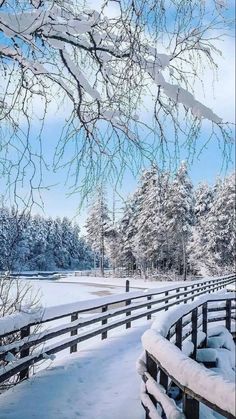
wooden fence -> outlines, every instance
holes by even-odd
[[[151,342],[145,344],[144,338],[144,347],[146,351],[146,371],[143,372],[142,377],[145,384],[148,380],[152,380],[152,389],[150,393],[147,385],[144,389],[143,406],[146,412],[146,419],[153,417],[151,413],[158,405],[162,408],[162,413],[160,417],[166,417],[164,406],[162,399],[168,403],[168,397],[171,398],[171,388],[175,387],[175,393],[179,394],[182,401],[182,409],[185,419],[199,419],[199,403],[201,402],[223,416],[232,419],[236,417],[232,412],[232,404],[226,408],[222,408],[220,398],[215,402],[210,401],[206,396],[218,390],[209,385],[207,391],[207,375],[204,384],[204,392],[201,392],[200,386],[196,387],[191,386],[191,381],[182,374],[178,372],[178,378],[176,375],[176,370],[173,366],[164,364],[161,354],[157,355],[157,351],[147,349]],[[232,320],[236,320],[235,312],[236,306],[234,293],[228,293],[227,298],[216,294],[205,298],[205,301],[196,305],[192,308],[184,310],[184,315],[180,313],[176,309],[175,320],[170,323],[168,320],[168,329],[164,337],[160,332],[155,333],[155,324],[152,331],[154,340],[159,335],[160,339],[156,345],[165,345],[165,340],[171,341],[172,345],[166,350],[165,357],[175,357],[176,353],[171,347],[175,346],[182,350],[184,344],[189,336],[188,343],[193,344],[189,354],[191,358],[196,361],[197,349],[206,347],[208,328],[209,323],[223,321],[227,329],[231,332],[231,324]],[[230,387],[230,383],[226,381],[223,384]],[[163,396],[161,389],[165,388],[165,396]],[[176,357],[176,363],[180,362],[177,356]],[[179,363],[179,370],[181,370],[181,364]],[[197,387],[200,392],[195,392]],[[212,380],[211,385],[215,382]],[[224,390],[222,386],[221,392]],[[161,398],[158,397],[161,393]],[[215,307],[214,303],[217,303]]]
[[[178,304],[188,302],[203,294],[210,293],[225,287],[235,281],[235,275],[231,274],[220,278],[211,278],[190,283],[183,283],[176,286],[170,286],[157,290],[132,292],[99,298],[95,300],[70,304],[64,306],[45,309],[43,313],[20,313],[0,319],[0,365],[0,384],[12,378],[18,381],[28,378],[30,374],[30,367],[42,360],[69,347],[71,353],[77,351],[79,343],[99,335],[105,340],[109,331],[124,325],[127,329],[131,327],[133,321],[143,318],[150,319],[153,314]],[[64,320],[59,325],[59,320]],[[9,362],[9,353],[11,358]],[[7,343],[12,340],[12,343]]]

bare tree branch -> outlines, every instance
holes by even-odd
[[[78,185],[78,167],[85,168],[88,183],[92,183],[101,176],[116,172],[119,167],[141,165],[143,159],[154,160],[161,147],[163,156],[169,157],[170,135],[176,145],[176,152],[183,136],[188,145],[200,134],[203,119],[209,120],[212,125],[212,133],[226,145],[230,142],[230,131],[219,116],[194,97],[194,80],[201,79],[199,67],[207,66],[216,71],[214,56],[217,51],[213,42],[225,33],[231,23],[227,18],[227,11],[222,1],[212,0],[208,2],[196,0],[187,1],[161,0],[104,1],[100,11],[82,7],[79,2],[28,0],[21,1],[5,0],[0,3],[0,71],[3,82],[0,92],[0,120],[4,121],[4,128],[1,137],[1,158],[0,162],[2,174],[8,173],[16,184],[31,172],[30,186],[32,190],[41,186],[43,167],[47,167],[41,145],[36,152],[31,144],[32,124],[35,119],[35,99],[40,99],[43,110],[39,119],[42,125],[47,121],[48,106],[54,101],[65,102],[68,109],[64,130],[56,148],[54,159],[54,169],[67,166],[75,179],[74,187]],[[65,160],[67,149],[73,142],[75,154]],[[19,155],[13,165],[10,155],[15,149]],[[148,100],[148,119],[143,103]],[[38,139],[41,144],[42,128]],[[38,176],[38,165],[42,171]],[[9,134],[4,138],[6,128]],[[94,170],[94,161],[98,164]]]

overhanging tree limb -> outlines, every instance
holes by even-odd
[[[220,117],[202,103],[195,99],[192,81],[200,77],[198,73],[199,64],[210,66],[214,71],[215,65],[213,56],[215,52],[214,41],[227,26],[223,4],[215,0],[206,3],[202,1],[147,0],[121,1],[115,2],[115,15],[109,17],[114,1],[105,1],[100,11],[87,9],[74,2],[26,0],[22,2],[7,0],[0,4],[0,31],[1,35],[0,68],[3,83],[0,93],[1,104],[0,118],[14,128],[8,141],[8,152],[15,147],[17,130],[19,136],[25,121],[31,124],[34,118],[34,100],[42,97],[44,110],[42,119],[47,119],[47,105],[56,99],[68,102],[68,114],[65,123],[66,127],[54,160],[58,166],[67,164],[64,159],[66,147],[72,142],[76,143],[75,154],[68,159],[68,164],[75,163],[74,174],[83,158],[90,164],[96,159],[100,168],[96,177],[101,177],[105,166],[112,170],[122,164],[128,165],[129,155],[137,154],[137,158],[155,159],[156,150],[164,147],[164,153],[168,152],[169,137],[185,136],[190,142],[192,135],[196,137],[203,119],[209,120],[218,130],[218,135],[225,143],[231,137]],[[154,119],[143,117],[144,109],[142,103],[148,99],[149,112]],[[151,135],[156,139],[154,143],[142,139]],[[29,150],[30,145],[30,133],[26,141]],[[2,150],[7,149],[3,142]],[[14,124],[18,117],[20,123]]]

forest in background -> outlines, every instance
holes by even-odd
[[[122,218],[115,222],[115,214],[110,212],[106,200],[106,195],[101,187],[91,208],[87,223],[87,240],[93,250],[99,254],[101,272],[103,272],[103,262],[104,256],[108,256],[114,271],[125,269],[127,274],[139,273],[143,276],[163,274],[180,276],[186,279],[187,275],[202,275],[222,273],[226,271],[234,270],[235,266],[235,176],[234,172],[223,179],[217,178],[214,185],[210,186],[205,182],[194,188],[188,173],[187,166],[184,161],[175,174],[163,171],[154,166],[143,172],[137,189],[124,205]]]
[[[38,215],[32,216],[29,214],[20,214],[13,208],[1,207],[0,212],[0,270],[6,271],[17,270],[15,271],[36,270],[44,270],[67,269],[71,270],[78,269],[88,269],[92,266],[93,260],[93,252],[86,242],[81,236],[78,224],[74,223],[65,217],[61,219],[46,218]]]
[[[109,209],[104,186],[99,187],[91,205],[86,223],[86,236],[81,236],[79,225],[66,218],[46,218],[38,215],[20,214],[13,208],[0,207],[0,271],[16,270],[44,270],[65,269],[69,270],[100,269],[100,275],[104,275],[104,269],[109,266],[116,275],[165,275],[181,276],[185,279],[189,275],[201,275],[222,273],[226,271],[234,270],[235,250],[235,174],[231,174],[223,179],[218,178],[213,186],[203,183],[194,188],[188,173],[186,164],[182,163],[175,175],[160,170],[155,166],[143,172],[136,190],[126,201],[122,210],[122,216],[117,220],[115,207]]]

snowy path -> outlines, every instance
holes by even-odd
[[[136,371],[136,360],[142,351],[141,344],[141,336],[151,323],[147,321],[141,326],[134,326],[128,331],[122,331],[107,340],[93,344],[88,348],[59,361],[55,361],[51,368],[38,374],[28,381],[23,382],[0,397],[0,419],[95,419],[143,419],[144,411],[140,404],[140,378]]]

